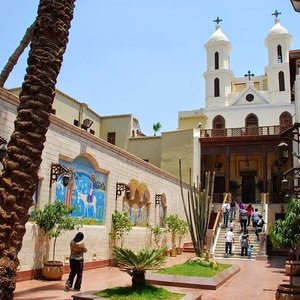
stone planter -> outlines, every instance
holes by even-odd
[[[177,250],[177,254],[180,255],[182,254],[183,250],[183,248],[179,247],[177,247],[176,250]]]
[[[42,271],[43,277],[48,280],[61,280],[63,273],[63,263],[60,261],[47,261],[46,263],[45,261]]]
[[[177,255],[177,249],[176,248],[172,248],[170,251],[170,256],[172,257],[176,257]]]
[[[296,300],[300,299],[300,286],[292,286],[288,284],[279,284],[275,296],[276,300]]]
[[[291,263],[293,267],[292,271],[292,275],[295,276],[300,276],[300,261],[286,261],[285,270],[288,276],[289,275],[290,277],[291,273],[291,265],[290,265]]]

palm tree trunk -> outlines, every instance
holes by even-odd
[[[134,270],[132,273],[132,288],[135,289],[142,289],[144,288],[146,284],[145,275],[145,270]]]
[[[35,21],[26,31],[19,45],[9,59],[7,63],[4,67],[0,75],[0,87],[3,87],[6,81],[14,67],[17,63],[19,58],[29,44],[31,40],[35,24]]]
[[[73,14],[75,0],[40,0],[37,18],[32,37],[31,48],[29,54],[27,71],[20,95],[20,103],[17,110],[17,117],[15,121],[15,129],[8,144],[7,153],[3,160],[3,170],[0,179],[0,300],[13,299],[13,294],[16,282],[16,270],[19,263],[17,256],[22,246],[22,242],[25,231],[25,224],[28,219],[27,211],[31,205],[36,183],[38,179],[38,170],[42,160],[41,158],[47,131],[50,124],[49,118],[55,94],[55,85],[62,63],[68,40],[69,31]]]

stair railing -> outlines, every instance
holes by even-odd
[[[210,249],[210,251],[213,255],[217,241],[217,238],[219,233],[220,225],[222,221],[223,213],[222,214],[222,209],[219,209],[215,220],[214,225],[212,229],[209,234],[207,241],[207,249]],[[223,203],[227,202],[229,194],[228,193],[224,193],[223,198]]]

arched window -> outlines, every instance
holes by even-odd
[[[248,115],[245,120],[246,134],[249,135],[257,135],[258,133],[258,119],[256,115],[251,113],[251,114]]]
[[[215,70],[219,69],[219,53],[217,52],[215,52]]]
[[[292,122],[292,117],[290,113],[286,111],[282,113],[281,114],[279,118],[280,130],[280,131],[284,131],[285,129],[289,128],[293,125]]]
[[[213,124],[212,136],[225,136],[225,120],[223,116],[219,115],[217,115],[213,120]]]
[[[214,81],[214,97],[219,97],[220,95],[220,82],[219,78],[215,78]]]
[[[284,72],[282,71],[281,70],[278,74],[279,87],[279,91],[285,91],[285,85],[284,76]]]
[[[278,45],[277,48],[277,59],[278,63],[282,63],[283,62],[282,57],[282,49],[281,45]]]

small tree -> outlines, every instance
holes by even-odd
[[[151,232],[152,233],[154,237],[154,241],[156,245],[157,249],[158,248],[160,247],[160,243],[162,236],[164,233],[166,229],[161,227],[158,225],[154,226],[151,226],[149,227]]]
[[[160,123],[158,122],[156,123],[154,123],[153,126],[154,136],[156,136],[156,134],[161,128],[162,127]]]
[[[300,235],[300,203],[299,199],[293,197],[289,200],[287,212],[284,220],[276,220],[272,225],[270,229],[270,237],[272,242],[275,247],[283,248],[287,248],[291,251],[288,259],[291,266],[290,277],[290,285],[293,285],[292,271],[293,265],[292,267],[291,261],[293,260],[292,256],[296,256],[297,260],[299,255]]]
[[[125,212],[120,212],[116,210],[113,214],[112,217],[112,230],[110,234],[111,239],[115,241],[116,241],[120,240],[121,244],[121,248],[123,247],[124,243],[124,237],[132,228],[132,224],[130,223],[130,219],[127,213]]]
[[[189,229],[187,221],[183,220],[180,219],[179,225],[177,233],[178,239],[178,245],[179,249],[181,247],[181,243],[182,239],[186,236],[189,231]]]
[[[167,230],[171,233],[172,241],[172,249],[176,249],[176,236],[178,232],[180,225],[180,220],[177,214],[172,214],[167,217],[165,221],[166,223]]]
[[[77,219],[72,218],[70,214],[74,211],[74,208],[66,206],[65,204],[59,201],[55,201],[52,203],[44,205],[46,206],[42,209],[36,209],[33,220],[40,227],[44,233],[49,239],[49,240],[53,238],[53,249],[52,260],[55,261],[55,256],[56,244],[57,238],[65,232],[69,230],[74,230],[77,224],[79,226]]]
[[[132,250],[124,248],[116,247],[114,249],[114,254],[115,256],[121,271],[127,272],[132,278],[132,288],[138,289],[142,289],[146,285],[145,276],[146,270],[154,270],[159,269],[162,265],[166,263],[166,257],[164,256],[165,248],[151,249],[143,249],[139,250],[136,255]]]

